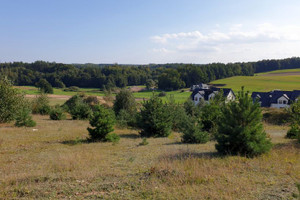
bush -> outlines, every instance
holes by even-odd
[[[118,143],[120,139],[120,136],[115,133],[109,133],[111,134],[107,134],[105,138],[105,141],[114,143]]]
[[[19,91],[18,89],[13,88],[12,83],[6,78],[0,80],[0,123],[3,123],[12,121],[15,119],[18,112],[22,107],[21,101],[22,102],[24,98],[24,97]]]
[[[84,99],[84,103],[88,104],[90,106],[98,105],[100,103],[97,97],[98,96],[89,96],[85,98]]]
[[[300,134],[300,127],[295,124],[292,124],[291,127],[287,132],[286,137],[292,139],[297,139]]]
[[[80,88],[76,86],[71,86],[69,87],[64,89],[64,91],[77,92],[81,91],[80,90]]]
[[[244,87],[238,94],[237,101],[230,102],[225,106],[222,109],[220,120],[218,122],[218,134],[216,134],[217,143],[216,148],[218,152],[223,154],[242,155],[250,157],[256,156],[269,151],[271,149],[272,145],[270,141],[267,137],[262,124],[262,115],[259,103],[257,102],[254,103],[249,95],[249,93],[244,91]]]
[[[41,93],[48,93],[53,94],[53,89],[51,84],[45,79],[40,79],[39,82],[36,83],[36,85],[39,89]]]
[[[71,115],[72,117],[72,119],[87,119],[91,116],[92,112],[90,106],[85,103],[83,97],[85,96],[79,95],[78,94],[73,96],[68,100],[67,100],[63,106]]]
[[[90,119],[90,125],[96,128],[87,128],[88,132],[89,132],[90,138],[93,141],[107,141],[107,137],[106,139],[107,134],[113,131],[114,129],[113,127],[115,123],[114,115],[112,111],[103,107],[104,106],[98,105],[94,107],[94,109],[92,117]],[[114,136],[110,136],[108,137],[113,137],[114,139]]]
[[[281,125],[286,124],[290,119],[291,118],[290,113],[288,113],[285,109],[281,109],[273,108],[275,109],[267,108],[269,109],[265,109],[263,115],[263,120],[268,123],[270,124]]]
[[[142,138],[142,142],[138,144],[141,146],[144,146],[149,144],[149,141],[148,143],[147,138]]]
[[[202,144],[208,142],[210,138],[209,133],[205,131],[203,131],[203,126],[201,123],[201,121],[194,119],[189,119],[189,120],[184,127],[182,131],[183,133],[182,138],[182,142],[185,143],[200,143]]]
[[[27,127],[32,127],[36,126],[36,122],[32,120],[31,111],[30,107],[29,106],[24,104],[22,108],[21,108],[19,113],[18,111],[18,114],[16,118],[15,126],[20,127],[24,126]]]
[[[62,120],[66,119],[66,116],[63,110],[60,106],[55,106],[52,110],[51,108],[50,115],[50,119],[53,120]]]
[[[32,106],[32,111],[34,114],[38,114],[45,115],[49,114],[49,113],[51,109],[49,103],[49,99],[47,95],[43,93],[36,97],[37,98],[33,101]]]
[[[167,95],[166,92],[161,92],[157,95],[160,97],[165,97]]]
[[[171,132],[171,127],[172,125],[171,118],[168,112],[168,108],[164,105],[161,99],[159,99],[157,95],[153,95],[149,100],[144,102],[140,112],[138,120],[139,124],[139,126],[142,130],[140,133],[142,137],[167,137]]]
[[[290,130],[288,131],[286,136],[287,138],[296,139],[300,137],[300,100],[298,101],[293,103],[290,107],[288,111],[291,116],[291,123]]]
[[[126,89],[122,89],[116,96],[116,100],[115,98],[113,109],[116,115],[118,115],[121,110],[125,110],[128,114],[135,114],[136,112],[136,105],[135,98],[132,93],[128,90]]]

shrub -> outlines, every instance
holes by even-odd
[[[81,91],[80,90],[80,88],[76,86],[71,86],[69,87],[64,89],[64,91],[77,92]]]
[[[84,102],[90,106],[93,106],[99,104],[99,100],[98,100],[97,96],[89,96],[85,98],[84,97]]]
[[[182,129],[183,134],[182,137],[182,142],[185,143],[203,143],[201,144],[208,142],[210,138],[209,133],[205,131],[203,131],[203,126],[200,120],[194,119],[196,118],[192,119],[190,118]]]
[[[263,120],[268,123],[278,125],[282,125],[287,123],[290,119],[291,118],[290,113],[287,112],[286,109],[279,109],[275,108],[273,109],[269,108],[265,110],[263,114]]]
[[[32,120],[31,111],[30,107],[28,105],[24,104],[18,113],[18,114],[16,118],[15,126],[20,127],[24,126],[27,127],[32,127],[36,126],[36,122]]]
[[[286,136],[287,138],[296,139],[300,137],[300,101],[296,101],[298,102],[294,102],[290,107],[288,111],[291,116],[291,125],[289,130],[288,131]]]
[[[120,139],[120,136],[115,133],[110,133],[106,135],[105,140],[106,141],[114,143],[118,143]]]
[[[93,115],[92,116],[90,119],[90,125],[95,128],[87,128],[88,132],[89,132],[90,138],[93,141],[106,141],[107,139],[106,137],[108,133],[112,132],[114,129],[113,127],[115,123],[114,115],[112,111],[100,105],[98,105],[94,107]]]
[[[167,95],[166,92],[161,92],[157,95],[160,97],[163,97]]]
[[[53,94],[53,89],[51,84],[45,79],[40,79],[36,84],[36,85],[39,89],[41,93],[48,93]]]
[[[144,102],[140,112],[138,120],[139,124],[139,126],[142,130],[140,133],[142,137],[166,137],[170,134],[172,125],[170,116],[168,112],[168,108],[164,105],[161,99],[159,99],[157,95],[153,95],[150,99]]]
[[[22,106],[21,102],[23,101],[24,97],[19,91],[18,89],[13,88],[12,83],[6,78],[0,80],[0,123],[3,123],[12,121],[15,119],[18,112],[21,108]]]
[[[38,114],[45,115],[49,114],[49,113],[51,109],[49,103],[49,99],[47,95],[43,93],[36,97],[37,98],[33,101],[32,106],[32,111],[34,114]]]
[[[266,152],[270,150],[272,146],[270,139],[268,139],[262,125],[262,115],[259,103],[257,102],[254,103],[249,95],[249,93],[244,91],[244,87],[238,94],[237,101],[230,102],[222,108],[222,113],[219,121],[218,122],[218,134],[216,134],[217,143],[216,148],[219,153],[225,154],[242,155],[250,157],[256,156]]]
[[[118,115],[121,110],[125,110],[127,113],[131,114],[135,114],[136,112],[136,104],[135,99],[133,95],[130,91],[126,89],[122,89],[116,96],[116,98],[114,102],[113,109],[116,115]]]
[[[63,106],[71,115],[72,117],[72,119],[87,119],[91,116],[92,112],[90,106],[85,103],[83,97],[85,96],[79,95],[78,94],[73,96],[68,100],[67,100]]]
[[[55,106],[52,110],[51,108],[50,115],[50,119],[53,120],[62,120],[66,119],[66,116],[63,110],[60,106]]]

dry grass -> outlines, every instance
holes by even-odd
[[[149,144],[144,146],[139,145],[142,141],[136,130],[115,130],[121,137],[120,142],[115,145],[108,143],[85,143],[84,139],[88,136],[86,129],[88,121],[50,121],[46,116],[33,116],[38,125],[35,132],[32,128],[16,128],[8,124],[0,126],[0,199],[93,199],[97,198],[104,199],[292,199],[297,193],[295,183],[300,181],[300,146],[293,141],[283,138],[287,127],[266,125],[267,130],[276,144],[271,153],[252,159],[237,156],[219,157],[214,148],[214,141],[203,145],[188,145],[180,144],[180,135],[176,132],[168,138],[148,139]]]

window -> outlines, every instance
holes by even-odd
[[[198,101],[198,99],[199,98],[195,97],[195,101]]]
[[[283,104],[282,100],[279,100],[278,102],[279,104]]]
[[[283,100],[283,104],[287,104],[287,101],[285,100]]]

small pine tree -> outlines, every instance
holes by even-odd
[[[66,116],[62,108],[58,105],[55,106],[55,107],[51,109],[49,116],[51,120],[61,120],[66,119]]]
[[[35,114],[48,115],[51,109],[51,108],[49,104],[50,102],[48,96],[44,93],[42,93],[34,99],[32,105],[32,112]]]
[[[200,143],[202,144],[208,142],[210,138],[209,133],[203,130],[203,126],[200,120],[199,120],[195,118],[189,118],[186,122],[182,129],[183,134],[182,137],[182,142],[185,143]]]
[[[3,123],[12,121],[15,119],[18,112],[22,107],[21,101],[22,102],[23,101],[24,97],[20,92],[18,89],[13,88],[13,87],[12,83],[6,78],[4,78],[0,80],[0,123]]]
[[[63,106],[65,109],[65,110],[69,112],[74,120],[78,119],[82,120],[87,119],[91,116],[92,113],[91,108],[89,105],[84,102],[84,96],[82,95],[78,95],[78,94],[73,96],[68,100],[67,100]]]
[[[112,111],[100,105],[98,105],[94,107],[94,109],[92,117],[90,119],[90,125],[95,128],[87,128],[88,132],[89,132],[90,138],[93,141],[105,141],[107,140],[106,136],[111,132],[114,131],[114,127],[113,129],[115,122],[114,115]],[[115,140],[115,137],[114,134],[112,138]]]
[[[20,127],[24,126],[27,127],[32,127],[36,126],[36,122],[32,120],[31,111],[30,106],[29,108],[28,104],[24,104],[21,109],[20,109],[16,118],[15,126]]]
[[[130,114],[135,114],[136,112],[136,104],[135,99],[133,95],[130,91],[126,89],[122,89],[116,96],[116,100],[114,102],[113,110],[115,111],[116,117],[122,109],[123,110],[124,110]]]
[[[144,102],[140,112],[138,122],[139,120],[139,126],[142,130],[140,134],[141,134],[142,137],[166,137],[171,133],[171,129],[172,125],[171,118],[169,114],[168,109],[162,101],[157,95],[153,95],[150,99]]]
[[[291,117],[291,124],[290,128],[287,133],[286,137],[288,138],[295,139],[299,137],[300,137],[300,101],[298,100],[292,104],[288,110],[289,113]]]
[[[268,139],[262,125],[262,115],[259,103],[257,102],[253,103],[252,98],[250,97],[248,92],[245,92],[243,86],[240,92],[239,91],[237,102],[230,102],[222,108],[222,113],[219,121],[218,122],[218,132],[216,136],[217,141],[216,148],[219,152],[223,154],[242,155],[252,157],[266,152],[270,150],[272,146],[270,139]]]

